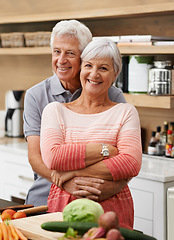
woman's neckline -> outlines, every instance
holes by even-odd
[[[64,103],[60,103],[60,104],[62,107],[63,108],[72,113],[85,116],[98,115],[100,115],[112,110],[112,109],[117,107],[121,104],[125,104],[123,103],[117,103],[109,108],[103,111],[94,113],[82,113],[74,111],[67,107]]]

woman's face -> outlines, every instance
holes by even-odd
[[[67,89],[72,88],[73,85],[76,89],[80,87],[79,75],[80,67],[80,56],[81,52],[79,49],[79,43],[77,39],[73,36],[67,35],[63,35],[55,37],[53,45],[52,62],[52,68],[62,83],[66,90]]]
[[[101,94],[108,93],[108,90],[115,79],[117,74],[114,70],[113,64],[113,60],[108,57],[107,57],[99,59],[95,58],[88,61],[82,61],[81,68],[80,78],[82,87],[89,93],[94,94],[97,96]]]

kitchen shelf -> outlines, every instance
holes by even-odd
[[[150,96],[146,94],[132,94],[124,93],[125,98],[128,103],[130,103],[136,107],[142,107],[153,108],[166,109],[170,109],[174,108],[174,96]]]
[[[160,14],[166,14],[174,12],[174,2],[165,2],[145,4],[141,3],[141,5],[136,4],[136,6],[132,5],[127,6],[108,8],[105,1],[102,2],[103,4],[101,8],[99,8],[98,4],[93,2],[93,8],[87,9],[89,8],[84,9],[79,0],[79,5],[75,2],[72,1],[72,10],[68,9],[67,11],[59,11],[63,5],[56,9],[52,10],[52,12],[48,12],[46,6],[44,9],[45,12],[37,12],[37,8],[34,13],[31,12],[32,6],[28,3],[26,4],[22,16],[22,10],[20,15],[17,14],[17,10],[15,8],[12,12],[10,17],[9,13],[7,17],[6,15],[0,17],[0,24],[13,23],[35,22],[48,21],[55,21],[66,19],[81,19],[114,18],[119,18],[137,16],[141,15],[142,16]],[[49,4],[48,2],[43,4]],[[48,11],[49,11],[50,7],[48,7]],[[92,3],[90,1],[89,5]],[[4,13],[2,12],[1,16]]]
[[[163,46],[157,46],[151,45],[153,46],[119,46],[119,51],[120,49],[121,54],[132,55],[139,54],[137,55],[148,54],[152,54],[154,55],[159,54],[157,55],[162,54],[174,54],[174,47],[173,45]]]
[[[0,55],[38,55],[51,54],[51,48],[49,47],[23,47],[21,48],[0,48]]]
[[[157,54],[174,54],[174,46],[170,46],[172,45],[168,46],[119,46],[119,47],[121,54],[128,55],[132,55],[139,54],[137,55],[150,54],[152,55]],[[49,47],[24,47],[22,48],[0,48],[0,55],[36,55],[51,54],[51,48]]]

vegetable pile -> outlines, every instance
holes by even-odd
[[[2,221],[9,220],[17,219],[27,217],[25,213],[21,211],[16,212],[15,210],[11,209],[5,209],[1,214],[1,219]]]
[[[63,215],[63,221],[46,222],[41,225],[41,228],[45,229],[45,230],[57,232],[61,232],[66,233],[58,240],[66,240],[70,239],[73,240],[77,239],[82,240],[91,240],[95,239],[102,240],[157,240],[154,238],[146,235],[139,231],[127,229],[125,228],[119,227],[119,221],[116,213],[112,211],[104,212],[101,206],[97,206],[100,204],[88,199],[78,199],[70,203],[64,208]]]
[[[89,240],[101,238],[106,237],[107,240],[124,240],[124,238],[121,233],[119,229],[119,221],[117,216],[115,212],[111,211],[108,211],[100,216],[98,222],[99,227],[94,227],[90,229],[84,234],[82,239],[85,240]]]
[[[6,224],[5,222],[1,222],[3,223],[0,223],[0,240],[27,240],[27,238],[23,235],[21,231],[15,227],[10,223],[8,225],[8,223]]]

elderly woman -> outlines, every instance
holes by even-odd
[[[82,88],[82,93],[78,99],[70,103],[50,103],[43,111],[41,127],[41,151],[43,160],[48,168],[56,170],[60,173],[57,179],[57,185],[52,184],[48,200],[49,212],[62,211],[67,204],[76,198],[69,194],[62,189],[62,184],[66,181],[76,176],[83,176],[94,177],[114,181],[122,179],[130,179],[138,174],[141,166],[142,157],[141,146],[141,139],[139,117],[136,110],[131,104],[123,103],[116,103],[111,101],[108,96],[108,90],[121,70],[121,56],[117,47],[113,41],[104,38],[92,41],[84,50],[81,56],[82,61],[80,77]],[[127,185],[121,192],[101,202],[100,203],[105,211],[113,210],[117,213],[122,227],[133,228],[133,220],[134,216],[132,196]],[[117,148],[119,152],[117,155]]]
[[[27,195],[26,203],[36,206],[42,205],[46,205],[51,185],[51,183],[55,183],[54,180],[56,176],[56,172],[47,168],[42,159],[40,149],[40,135],[41,117],[44,107],[51,102],[62,102],[66,103],[77,99],[81,93],[81,86],[79,74],[80,70],[80,62],[81,64],[80,56],[83,50],[92,39],[92,35],[88,27],[76,20],[64,20],[57,23],[52,30],[50,46],[52,50],[52,67],[54,75],[28,89],[25,95],[24,110],[24,133],[28,146],[28,158],[33,170],[35,173],[35,180]],[[103,200],[120,191],[126,184],[126,180],[121,180],[116,182],[103,180],[102,179],[83,177],[76,177],[66,182],[63,187],[69,193],[77,197],[87,197],[99,201]],[[113,86],[109,90],[109,96],[112,101],[119,102],[125,102],[123,94],[121,90]]]

